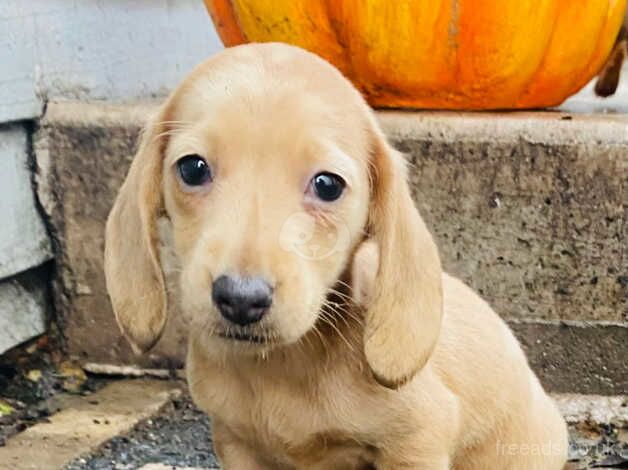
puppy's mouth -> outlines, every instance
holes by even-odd
[[[223,339],[235,341],[244,343],[263,344],[267,344],[271,341],[267,336],[250,334],[245,332],[240,332],[228,331],[226,332],[218,332],[217,335]]]

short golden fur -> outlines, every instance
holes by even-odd
[[[224,468],[237,470],[273,468],[332,469],[561,469],[565,463],[567,441],[564,421],[529,367],[522,350],[504,322],[462,282],[442,272],[437,249],[411,198],[403,158],[387,143],[373,115],[357,91],[328,63],[300,49],[278,43],[230,48],[199,66],[169,98],[149,125],[108,221],[105,260],[107,284],[120,328],[138,351],[146,351],[157,341],[166,321],[166,296],[158,249],[157,218],[165,216],[173,229],[173,247],[180,264],[181,310],[191,323],[187,369],[190,388],[196,403],[212,417],[215,448]],[[211,302],[212,280],[224,273],[263,277],[274,286],[273,304],[265,317],[246,331],[265,340],[260,344],[220,337],[235,328],[224,321]],[[188,153],[204,156],[213,169],[214,182],[193,192],[183,187],[175,169],[177,160]],[[348,183],[340,200],[325,204],[308,196],[308,182],[318,171],[334,171]],[[306,247],[296,234],[307,234]]]

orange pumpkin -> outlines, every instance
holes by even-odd
[[[373,106],[454,109],[530,108],[555,106],[580,89],[599,72],[610,52],[620,27],[626,7],[626,0],[204,0],[225,46],[230,46],[248,42],[282,41],[303,47],[320,55],[338,67],[362,91]]]

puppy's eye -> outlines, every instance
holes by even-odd
[[[205,160],[198,155],[187,155],[177,161],[177,166],[181,179],[186,185],[193,186],[200,186],[212,180],[212,175],[209,166]]]
[[[345,181],[339,176],[335,174],[327,172],[321,172],[314,176],[311,183],[312,188],[317,197],[323,201],[330,202],[337,200],[342,194],[346,185]]]

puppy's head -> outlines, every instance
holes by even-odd
[[[180,280],[183,312],[190,317],[192,327],[208,349],[255,353],[295,343],[314,328],[327,297],[344,273],[352,271],[357,301],[364,304],[364,347],[367,361],[380,382],[394,387],[410,378],[428,359],[438,336],[442,307],[438,253],[411,199],[402,158],[386,144],[370,110],[356,90],[332,66],[305,51],[281,44],[244,45],[226,50],[198,67],[168,99],[146,130],[138,152],[108,220],[105,259],[107,284],[119,325],[137,350],[147,350],[157,341],[166,321],[166,294],[158,253],[157,219],[161,214],[169,218],[173,230],[175,251],[181,265]]]

